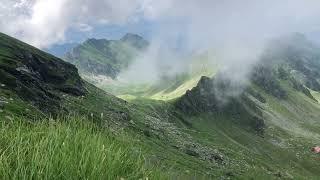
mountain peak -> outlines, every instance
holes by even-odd
[[[148,46],[149,43],[141,36],[136,34],[130,33],[125,34],[120,40],[121,40],[121,41],[129,44],[139,49],[142,49]]]

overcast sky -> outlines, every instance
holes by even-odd
[[[189,49],[214,46],[219,42],[249,41],[253,43],[258,39],[293,32],[301,32],[311,34],[317,34],[320,30],[320,0],[314,0],[194,0],[1,0],[0,7],[0,31],[18,38],[38,47],[43,48],[58,43],[83,40],[84,37],[120,37],[123,33],[131,31],[148,36],[152,39],[160,39],[174,44],[182,40]]]

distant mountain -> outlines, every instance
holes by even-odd
[[[144,40],[143,37],[140,36],[135,34],[129,33],[128,33],[119,40],[121,41],[128,44],[129,45],[138,49],[143,49],[149,45],[148,41]]]
[[[88,39],[83,43],[73,48],[73,49],[66,53],[64,59],[69,62],[77,66],[81,73],[89,73],[91,74],[108,76],[115,79],[120,72],[122,70],[128,67],[131,62],[144,50],[147,48],[149,43],[141,37],[137,35],[133,34],[127,34],[119,40],[95,39]]]
[[[50,48],[44,49],[45,51],[57,57],[61,58],[68,52],[73,48],[79,45],[78,43],[67,43],[63,44],[59,44],[51,46]]]

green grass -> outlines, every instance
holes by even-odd
[[[319,102],[320,102],[320,92],[314,91],[310,89],[309,90],[314,98]]]
[[[25,119],[15,118],[11,120],[2,120],[0,126],[0,179],[113,179],[143,179],[147,178],[156,179],[166,179],[160,173],[153,171],[145,166],[145,160],[140,150],[135,147],[127,138],[118,135],[116,138],[105,130],[101,129],[87,119],[71,116],[72,117],[60,118],[55,120],[41,119],[35,122],[31,122]]]

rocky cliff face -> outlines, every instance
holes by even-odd
[[[81,79],[75,66],[65,62],[60,59],[48,54],[10,37],[0,33],[0,82],[2,85],[1,89],[6,89],[14,92],[23,99],[31,103],[36,106],[44,112],[51,113],[57,113],[60,109],[60,94],[63,93],[75,96],[80,96],[86,93],[84,83]]]

